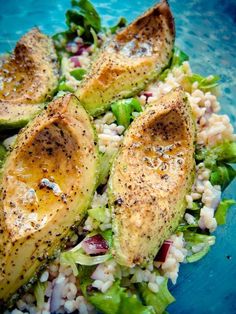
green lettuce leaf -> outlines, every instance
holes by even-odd
[[[91,27],[97,32],[99,32],[101,29],[101,19],[98,13],[90,1],[86,0],[72,0],[72,5],[73,7],[78,9],[78,13],[83,19],[84,28]]]
[[[99,158],[100,161],[99,174],[97,185],[98,186],[107,182],[107,179],[109,175],[111,166],[116,153],[117,152],[112,149],[108,149],[106,152],[102,153],[100,153]]]
[[[113,238],[113,233],[111,229],[106,230],[101,232],[100,233],[104,239],[105,239],[108,244],[108,247],[111,248],[112,248]]]
[[[229,142],[225,142],[212,148],[206,148],[198,149],[195,156],[197,161],[204,161],[205,166],[210,169],[211,169],[215,166],[217,162],[230,163],[236,163],[236,142]]]
[[[216,88],[219,84],[220,77],[216,75],[214,76],[208,77],[204,77],[198,74],[192,74],[192,75],[188,77],[188,81],[189,80],[191,84],[195,82],[198,82],[198,88],[205,92],[210,91],[211,91]]]
[[[82,68],[77,68],[75,69],[70,72],[70,76],[71,74],[75,79],[80,81],[80,79],[81,81],[86,73],[86,70]]]
[[[191,229],[192,232],[197,231],[198,227],[198,224],[188,224],[184,222],[182,223],[180,223],[176,230],[178,232],[183,232],[187,230]]]
[[[132,113],[135,111],[136,112],[141,112],[142,110],[142,108],[140,102],[135,98],[128,98],[130,99],[126,99],[120,100],[112,104],[111,107],[112,111],[116,118],[118,125],[123,125],[126,129],[130,125],[132,117]]]
[[[56,49],[57,47],[58,52],[63,51],[68,41],[72,41],[75,37],[80,36],[83,38],[85,42],[92,43],[94,42],[94,32],[97,33],[102,30],[100,17],[98,13],[90,1],[86,0],[72,0],[71,2],[73,8],[66,11],[66,23],[68,27],[66,31],[54,34],[52,37],[55,43]]]
[[[231,206],[236,204],[236,201],[232,199],[225,199],[221,201],[217,208],[215,215],[216,220],[218,225],[221,225],[226,223],[226,219],[227,213],[228,210]]]
[[[186,261],[190,263],[195,262],[199,260],[205,256],[209,251],[210,250],[210,246],[214,245],[215,241],[215,236],[203,234],[195,233],[196,232],[185,231],[184,234],[184,238],[186,242],[186,247],[188,251],[188,256],[186,257]],[[195,245],[196,248],[197,244],[199,246],[199,250],[197,252],[193,252],[192,250]]]
[[[172,69],[175,67],[181,66],[182,65],[184,61],[188,61],[189,59],[188,55],[177,47],[175,47],[174,50],[172,57],[169,64],[166,69],[165,68],[159,76],[159,80],[164,81],[171,69]]]
[[[44,304],[44,298],[47,287],[47,283],[45,282],[41,283],[43,282],[38,281],[35,286],[34,289],[34,295],[36,300],[37,306],[38,309],[42,309],[42,308]]]
[[[87,296],[89,302],[94,305],[97,309],[103,313],[108,314],[113,314],[118,313],[121,301],[122,295],[124,292],[124,288],[121,288],[118,281],[117,280],[106,292],[106,293],[97,292],[93,292],[91,296]]]
[[[106,208],[104,207],[98,207],[94,208],[88,210],[88,215],[92,218],[98,221],[99,222],[103,222],[105,220],[106,216]]]
[[[63,91],[68,92],[66,91],[71,92],[72,92],[73,94],[74,90],[67,82],[66,84],[66,80],[64,76],[60,78],[59,83],[57,89],[57,91]]]
[[[203,161],[206,167],[212,170],[210,178],[212,185],[220,185],[223,191],[236,176],[236,170],[231,166],[227,163],[236,163],[236,142],[225,142],[221,144],[211,148],[201,148],[196,151],[195,157],[197,161]]]
[[[62,253],[60,256],[60,260],[61,264],[70,266],[72,269],[75,276],[79,275],[78,274],[78,269],[77,265],[91,266],[99,264],[104,262],[112,258],[112,254],[108,253],[103,255],[91,256],[86,254],[82,248],[82,242],[87,238],[85,238],[78,244],[73,248],[67,251]],[[112,232],[111,230],[107,230],[102,232],[101,233],[101,234],[108,243],[109,247],[113,246],[112,245]],[[90,237],[96,234],[97,234],[97,232],[93,232],[86,236]]]
[[[191,210],[194,211],[200,210],[201,207],[199,203],[195,201],[192,203],[192,207]]]
[[[128,314],[126,313],[133,314],[155,314],[154,308],[151,306],[147,306],[143,305],[141,301],[139,300],[137,295],[135,294],[131,294],[130,296],[128,292],[124,292],[121,297],[121,303],[118,311],[117,314]]]
[[[212,184],[213,185],[220,185],[223,191],[226,188],[236,176],[236,170],[231,166],[227,164],[221,164],[223,165],[216,166],[211,173],[210,177],[210,181]]]
[[[0,145],[0,168],[3,166],[7,155],[7,151],[5,147],[1,144]]]
[[[99,264],[104,262],[112,258],[112,256],[111,254],[107,254],[95,256],[90,256],[84,253],[84,252],[81,248],[77,248],[76,250],[73,249],[69,251],[65,252],[62,253],[60,259],[61,263],[65,265],[69,265],[71,266],[74,273],[75,275],[77,272],[74,266],[75,264],[90,266]]]
[[[113,26],[109,28],[111,33],[114,34],[116,33],[118,29],[127,25],[127,20],[123,17],[121,17],[117,23],[118,24],[116,24]]]
[[[84,277],[81,284],[81,289],[84,295],[88,301],[92,304],[100,311],[105,314],[155,314],[153,308],[148,306],[143,305],[139,299],[136,294],[132,294],[124,288],[120,286],[120,281],[115,281],[111,287],[104,293],[97,291],[89,291],[88,287],[92,284],[91,278],[86,280]]]
[[[201,259],[209,252],[210,248],[211,247],[207,245],[203,247],[200,251],[193,254],[189,256],[188,255],[186,259],[188,263],[191,263],[196,262]]]
[[[188,61],[189,60],[189,56],[184,52],[177,47],[175,47],[174,50],[173,56],[171,61],[171,65],[172,69],[173,67],[182,65],[184,61]]]
[[[152,292],[148,287],[148,283],[142,283],[138,284],[138,288],[140,292],[145,304],[153,307],[155,311],[156,314],[161,314],[164,312],[168,305],[169,305],[175,301],[175,299],[171,294],[168,289],[167,282],[168,284],[168,280],[166,277],[165,279],[161,285],[159,291],[156,293]]]

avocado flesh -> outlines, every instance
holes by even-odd
[[[194,158],[194,149],[195,129],[190,106],[183,91],[177,89],[164,96],[157,102],[146,108],[144,112],[132,123],[126,134],[120,151],[112,167],[109,183],[109,200],[113,214],[114,250],[115,259],[122,265],[131,267],[135,264],[145,265],[150,260],[154,258],[163,242],[170,236],[177,226],[184,213],[186,206],[185,196],[190,191],[193,182]]]
[[[166,1],[162,1],[115,36],[112,40],[103,50],[91,66],[90,70],[76,93],[81,103],[91,115],[96,116],[108,110],[112,102],[116,100],[133,96],[143,89],[151,81],[156,78],[161,71],[167,66],[171,57],[174,44],[175,33],[174,26],[174,21],[169,7]]]
[[[78,224],[85,215],[95,189],[97,176],[98,156],[95,134],[88,115],[78,103],[78,99],[72,95],[67,95],[52,102],[46,110],[32,121],[18,136],[16,145],[4,164],[1,187],[0,242],[0,301],[5,302],[22,286],[26,284],[45,261],[59,250],[72,225]]]
[[[13,54],[6,58],[2,63],[0,67],[0,77],[1,81],[0,98],[0,130],[2,129],[19,128],[23,126],[43,109],[42,103],[49,100],[57,86],[59,75],[59,71],[56,53],[54,48],[53,41],[48,37],[35,28],[22,37],[17,44]]]

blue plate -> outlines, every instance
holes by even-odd
[[[221,98],[222,112],[228,114],[235,127],[236,113],[235,99],[236,95],[236,63],[235,59],[236,43],[236,5],[235,0],[195,0],[191,1],[171,0],[170,3],[175,17],[177,33],[176,44],[189,54],[193,70],[204,75],[217,74],[222,77],[222,94]],[[194,264],[182,265],[177,285],[171,287],[172,292],[176,299],[175,303],[170,306],[168,310],[170,314],[231,314],[236,313],[236,243],[235,239],[236,229],[235,208],[232,208],[228,214],[226,226],[220,226],[215,233],[216,237],[216,244],[204,259]],[[0,52],[13,49],[16,41],[21,35],[34,26],[39,26],[41,30],[49,34],[62,30],[64,26],[64,11],[71,6],[69,0],[43,0],[39,1],[29,0],[9,0],[0,2]],[[123,2],[116,0],[94,0],[93,2],[103,17],[106,24],[114,23],[122,14],[130,21],[156,2],[152,0],[131,0]],[[224,192],[224,197],[230,198],[235,197],[236,181]]]

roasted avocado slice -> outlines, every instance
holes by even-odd
[[[2,302],[6,301],[16,292],[18,288],[27,283],[46,259],[54,254],[60,247],[72,225],[79,223],[84,216],[93,194],[95,188],[97,176],[98,156],[95,134],[88,115],[82,106],[78,105],[78,99],[72,95],[67,95],[52,102],[49,107],[33,120],[18,136],[16,145],[6,161],[3,170],[1,187],[0,238],[0,298]]]
[[[15,128],[19,128],[23,126],[37,114],[43,108],[42,104],[49,99],[57,86],[59,74],[59,70],[56,53],[54,47],[53,41],[47,36],[42,34],[36,27],[22,37],[17,44],[13,53],[8,57],[4,59],[0,67],[0,81],[1,85],[0,92],[0,129]]]
[[[109,181],[109,199],[113,214],[114,254],[117,261],[122,265],[131,266],[135,264],[143,265],[155,256],[163,241],[168,238],[177,226],[184,213],[186,206],[185,196],[191,189],[193,180],[194,160],[194,149],[195,129],[190,106],[182,90],[175,90],[166,95],[157,102],[146,108],[144,112],[132,123],[125,136],[123,144],[119,153],[113,164]]]
[[[160,72],[167,66],[172,55],[175,35],[174,22],[168,3],[165,0],[148,11],[115,36],[109,44],[104,49],[92,65],[90,70],[76,93],[82,104],[91,115],[96,116],[104,112],[109,108],[111,103],[117,99],[126,98],[136,94],[145,87],[146,84],[157,77]]]

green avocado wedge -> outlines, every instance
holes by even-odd
[[[38,116],[23,129],[18,136],[15,146],[7,158],[2,171],[1,194],[0,204],[1,208],[0,215],[0,302],[7,302],[20,287],[26,284],[45,262],[49,258],[54,256],[64,243],[73,225],[79,224],[86,213],[95,189],[98,173],[98,167],[99,163],[95,132],[88,115],[75,96],[69,94],[50,103],[47,109]]]
[[[44,107],[43,103],[50,100],[58,84],[59,72],[59,68],[56,53],[52,39],[42,33],[36,28],[34,28],[22,37],[18,42],[13,53],[5,58],[0,66],[0,80],[1,84],[0,95],[0,130],[8,129],[21,128],[36,116]]]
[[[119,99],[127,98],[133,96],[143,89],[151,81],[155,79],[168,64],[172,55],[174,44],[175,35],[174,20],[167,1],[163,0],[145,13],[132,23],[113,37],[111,41],[106,45],[92,65],[90,70],[85,77],[76,93],[81,103],[92,116],[97,116],[109,109],[111,103]]]
[[[154,258],[163,242],[173,233],[183,215],[186,208],[186,202],[185,197],[191,189],[194,177],[193,173],[195,165],[194,154],[195,129],[191,109],[184,92],[179,88],[164,96],[157,102],[151,104],[130,126],[125,135],[123,144],[113,164],[109,181],[109,202],[112,209],[113,221],[113,234],[114,256],[119,264],[131,267],[136,264],[142,265]]]

